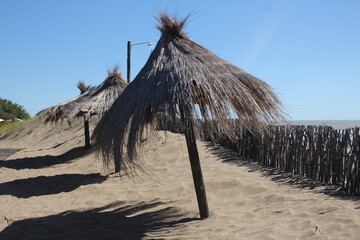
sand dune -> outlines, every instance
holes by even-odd
[[[288,175],[277,173],[240,159],[227,150],[199,141],[198,145],[211,215],[207,220],[199,220],[197,205],[185,141],[183,135],[160,132],[155,142],[147,142],[143,158],[144,171],[137,171],[133,178],[127,176],[109,175],[109,170],[104,169],[92,150],[83,150],[83,135],[81,123],[70,128],[65,125],[52,127],[47,126],[17,138],[9,137],[0,140],[0,147],[25,148],[0,163],[0,239],[357,239],[360,235],[360,203],[358,198],[353,198],[310,182],[300,181]]]

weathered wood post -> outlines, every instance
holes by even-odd
[[[84,115],[84,127],[85,143],[85,148],[89,148],[90,146],[90,139],[89,126],[89,122],[88,118]]]
[[[186,118],[184,114],[184,107],[180,105],[180,110],[181,118],[184,128],[185,135],[187,146],[189,158],[191,166],[192,173],[197,199],[199,209],[200,213],[200,218],[203,219],[207,218],[209,216],[209,212],[207,200],[205,187],[203,179],[202,173],[199,156],[194,132],[193,127],[193,123],[191,117]]]
[[[114,163],[115,167],[115,173],[119,173],[121,169],[120,164],[120,162],[119,161],[115,161]]]

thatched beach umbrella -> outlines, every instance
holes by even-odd
[[[183,124],[201,218],[208,218],[208,209],[205,188],[203,181],[195,138],[194,129],[200,127],[194,124],[194,119],[204,119],[207,133],[213,136],[224,134],[235,139],[231,118],[236,118],[242,123],[249,125],[253,128],[262,130],[266,128],[267,122],[282,119],[282,108],[281,103],[273,91],[267,84],[217,56],[191,40],[182,30],[188,18],[178,20],[162,13],[158,20],[161,37],[145,65],[133,81],[123,92],[99,122],[94,131],[95,146],[104,159],[105,165],[114,160],[125,172],[131,171],[137,164],[139,148],[142,144],[142,138],[145,131],[155,132],[160,123],[160,119],[166,117],[171,124],[176,124],[176,120],[180,117]]]
[[[108,71],[108,76],[103,83],[96,87],[90,87],[81,82],[77,85],[82,93],[81,95],[64,103],[59,104],[51,108],[45,115],[45,121],[56,122],[60,120],[71,120],[80,117],[84,117],[85,145],[86,147],[90,147],[89,122],[90,117],[94,116],[101,118],[104,114],[106,112],[128,84],[123,80],[122,75],[119,71],[118,67],[114,67],[113,71]]]
[[[83,81],[79,81],[79,84],[78,82],[77,86],[80,91],[80,95],[79,95],[74,98],[58,104],[48,108],[42,110],[36,114],[37,119],[38,118],[41,118],[45,120],[45,123],[51,122],[55,122],[62,117],[59,116],[62,115],[62,108],[61,106],[65,105],[71,102],[75,102],[79,97],[87,91],[89,90],[90,91],[94,89],[89,85],[88,87]]]

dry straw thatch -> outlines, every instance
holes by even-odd
[[[98,151],[102,156],[105,164],[109,164],[114,161],[124,172],[130,172],[137,164],[139,148],[142,144],[144,133],[148,130],[153,133],[157,130],[162,118],[166,118],[171,125],[179,118],[180,108],[185,126],[194,119],[201,119],[205,121],[206,131],[212,136],[219,134],[225,134],[231,137],[235,136],[230,119],[236,117],[241,122],[256,129],[265,130],[268,121],[282,120],[282,107],[281,103],[273,91],[266,83],[213,54],[208,50],[194,42],[183,32],[183,28],[188,18],[180,20],[161,13],[158,19],[161,37],[145,65],[133,81],[123,92],[99,122],[94,131],[93,138]]]
[[[66,119],[70,120],[77,117],[84,116],[88,120],[91,116],[95,115],[100,118],[110,107],[115,100],[122,92],[127,85],[127,83],[123,80],[122,75],[119,71],[117,66],[112,71],[108,71],[108,76],[103,83],[96,87],[86,86],[83,82],[79,82],[78,87],[82,94],[68,101],[59,104],[54,106],[48,110],[44,111],[41,115],[45,116],[45,122],[54,122],[61,121]]]
[[[82,94],[86,92],[86,91],[90,89],[91,86],[89,85],[88,87],[83,81],[79,81],[78,85],[77,86],[80,91],[80,94]]]

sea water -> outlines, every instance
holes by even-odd
[[[351,128],[356,127],[354,126],[360,127],[360,120],[290,120],[287,122],[291,125],[303,125],[307,126],[309,125],[326,126],[330,126],[336,129],[342,129]]]

